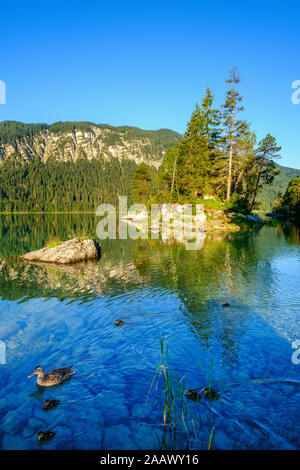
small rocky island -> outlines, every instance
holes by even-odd
[[[33,251],[21,256],[20,258],[27,261],[51,263],[62,264],[71,264],[92,259],[96,259],[100,257],[101,247],[94,239],[86,239],[81,242],[79,238],[75,238],[64,242],[56,246],[43,248],[39,250]]]

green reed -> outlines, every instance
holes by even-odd
[[[158,390],[160,382],[162,381],[162,393],[155,399],[154,404],[162,407],[162,413],[163,433],[160,444],[162,448],[166,449],[179,448],[190,448],[191,439],[199,440],[201,449],[205,447],[210,450],[213,448],[215,428],[211,426],[211,407],[210,400],[208,404],[209,408],[208,416],[204,411],[202,416],[200,408],[200,401],[197,403],[193,403],[187,398],[186,377],[179,378],[174,371],[168,364],[169,352],[169,342],[165,340],[160,335],[160,362],[155,372],[148,393],[147,402],[153,390]],[[208,432],[208,437],[204,440],[203,417],[206,418],[206,432]],[[212,363],[208,389],[211,390],[213,361]],[[208,443],[206,447],[204,441]]]

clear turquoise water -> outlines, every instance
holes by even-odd
[[[201,415],[201,427],[196,423],[189,441],[190,449],[207,448],[209,431],[214,427],[214,449],[295,449],[300,447],[300,366],[292,363],[292,342],[300,338],[300,234],[296,227],[264,227],[257,233],[240,233],[227,240],[206,241],[202,250],[193,252],[179,246],[166,246],[157,241],[106,241],[102,243],[102,256],[99,261],[68,267],[57,267],[26,264],[15,255],[43,246],[47,239],[56,235],[66,238],[69,234],[95,231],[96,222],[93,216],[36,216],[15,216],[0,216],[0,338],[6,344],[6,364],[0,364],[0,448],[5,449],[155,449],[165,446],[185,447],[184,439],[171,443],[163,428],[163,411],[159,400],[155,405],[155,399],[160,397],[162,380],[145,404],[151,381],[160,360],[159,335],[169,340],[169,365],[180,378],[185,378],[188,388],[201,388],[208,385],[213,358],[213,388],[224,392],[220,399],[211,404],[204,399],[199,403],[189,402],[192,416]],[[78,372],[65,385],[41,390],[33,379],[26,379],[36,365],[43,365],[47,370],[72,364]],[[40,445],[35,436],[42,429],[53,429],[57,434],[52,441]],[[43,401],[48,398],[60,399],[58,408],[46,412],[42,410]],[[124,321],[124,326],[116,327],[114,322],[118,317]],[[221,307],[224,300],[231,305],[227,308]],[[256,379],[271,379],[256,383]],[[209,407],[211,418],[208,424]]]

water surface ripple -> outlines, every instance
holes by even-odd
[[[188,388],[201,389],[208,385],[213,358],[213,387],[223,395],[210,406],[206,399],[199,403],[190,402],[191,411],[204,417],[210,412],[215,432],[214,447],[218,449],[295,449],[300,447],[300,366],[292,363],[292,342],[300,338],[300,236],[297,227],[263,227],[257,234],[240,233],[227,240],[206,241],[202,250],[189,252],[179,245],[164,245],[158,241],[106,241],[102,243],[102,256],[100,261],[65,267],[24,263],[16,255],[42,246],[48,238],[55,236],[66,238],[69,230],[90,230],[96,227],[94,216],[0,216],[0,338],[6,345],[6,364],[0,364],[0,448],[5,449],[154,449],[163,446],[162,408],[149,400],[145,403],[153,375],[160,361],[159,335],[169,340],[169,365],[180,378],[185,378]],[[46,370],[72,364],[78,372],[68,383],[49,389],[41,389],[27,377],[36,365],[43,365]],[[202,438],[200,431],[191,434],[189,444],[191,448],[207,447],[207,428],[203,417]],[[53,429],[57,434],[52,441],[40,445],[35,436],[42,429]],[[60,399],[58,408],[46,412],[41,409],[46,398]],[[123,319],[124,325],[116,327],[115,319]],[[221,302],[226,302],[230,305],[224,308]],[[175,446],[182,447],[179,440]]]

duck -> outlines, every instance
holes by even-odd
[[[201,397],[200,393],[195,390],[191,389],[188,389],[186,393],[187,397],[191,400],[196,401],[200,401]]]
[[[206,387],[203,389],[204,395],[207,399],[216,400],[220,397],[220,394],[216,391],[208,387]]]
[[[61,402],[58,400],[52,400],[48,399],[46,400],[45,400],[43,408],[45,410],[52,409],[56,407]]]
[[[41,386],[47,387],[60,384],[72,376],[76,371],[70,369],[72,366],[67,367],[58,369],[54,369],[46,374],[44,374],[44,368],[41,366],[37,366],[33,371],[28,377],[29,378],[35,375],[38,375],[37,380],[37,384]]]
[[[116,326],[120,326],[124,324],[124,321],[120,319],[116,319],[118,320],[115,320],[115,324]]]
[[[40,442],[44,442],[49,440],[53,438],[56,434],[54,431],[46,430],[48,431],[39,431],[37,438]]]

